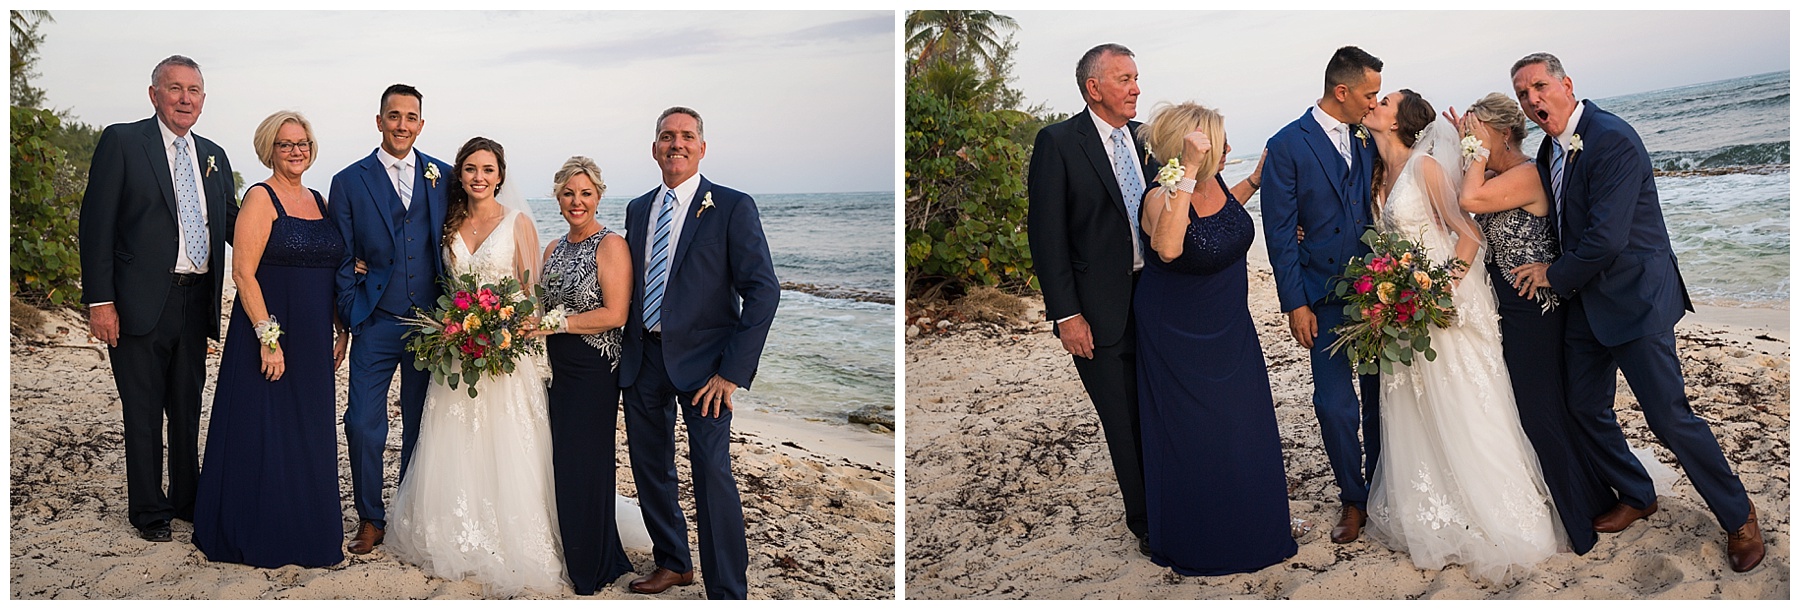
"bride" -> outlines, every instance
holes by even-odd
[[[1408,552],[1417,567],[1436,570],[1452,562],[1464,565],[1473,576],[1493,583],[1513,580],[1566,544],[1535,455],[1522,431],[1502,353],[1497,308],[1481,253],[1485,246],[1476,225],[1459,208],[1453,174],[1461,167],[1456,131],[1447,121],[1436,120],[1432,106],[1416,93],[1404,89],[1386,96],[1364,121],[1382,155],[1374,179],[1379,231],[1400,233],[1422,244],[1434,260],[1462,259],[1469,269],[1452,291],[1458,317],[1451,327],[1431,329],[1431,344],[1438,356],[1432,362],[1417,357],[1411,366],[1396,364],[1393,375],[1382,374],[1380,397],[1383,449],[1370,487],[1370,534],[1391,548]]]
[[[555,508],[547,398],[539,368],[531,358],[521,358],[512,374],[481,378],[478,397],[470,398],[466,389],[433,384],[428,389],[416,451],[395,495],[387,540],[391,553],[439,577],[480,581],[490,595],[513,596],[530,589],[543,593],[561,592],[567,585]],[[476,136],[458,150],[445,226],[445,274],[473,273],[479,283],[494,283],[508,277],[537,279],[540,247],[536,229],[523,204],[502,205],[496,198],[506,176],[503,147],[491,140]],[[639,515],[637,510],[620,510],[621,518]],[[641,516],[633,529],[642,532]]]

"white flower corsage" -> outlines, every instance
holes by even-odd
[[[254,328],[259,342],[271,351],[278,349],[278,339],[284,333],[274,315],[267,318],[257,323]]]
[[[1158,171],[1156,177],[1156,182],[1162,186],[1166,195],[1172,196],[1172,192],[1185,173],[1178,157],[1168,160]]]
[[[1483,146],[1480,140],[1472,134],[1466,136],[1461,140],[1462,156],[1465,160],[1478,161],[1484,161],[1490,156],[1490,151]]]
[[[433,163],[428,163],[424,173],[424,177],[431,182],[433,188],[436,188],[436,182],[440,175],[437,166]]]
[[[1571,137],[1569,148],[1571,154],[1580,152],[1583,148],[1583,143],[1580,134],[1572,134]]]
[[[1355,137],[1359,139],[1363,147],[1367,148],[1367,141],[1369,137],[1368,133],[1365,127],[1361,125],[1357,125],[1356,128]]]
[[[558,306],[545,314],[539,321],[539,328],[548,330],[554,333],[558,333],[565,332],[567,327],[567,312],[564,307]]]
[[[709,190],[704,196],[700,208],[697,210],[695,218],[699,218],[705,211],[714,207],[712,194]]]
[[[209,177],[212,172],[216,170],[215,157],[210,154],[207,158],[207,168],[204,177]]]

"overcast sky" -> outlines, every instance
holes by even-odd
[[[1135,52],[1141,87],[1138,119],[1147,121],[1156,102],[1193,100],[1223,111],[1236,156],[1254,157],[1273,132],[1298,117],[1322,95],[1324,66],[1337,47],[1355,44],[1384,61],[1382,94],[1405,87],[1419,92],[1440,109],[1449,104],[1460,109],[1489,92],[1511,93],[1508,71],[1515,60],[1531,52],[1548,51],[1562,59],[1578,97],[1600,98],[1790,69],[1788,12],[1342,12],[1314,11],[1216,12],[1134,12],[1103,27],[1090,12],[1000,11],[1018,22],[1015,82],[1030,103],[1047,102],[1054,110],[1073,113],[1084,107],[1073,77],[1076,61],[1089,47],[1106,42],[1122,43]]]
[[[45,36],[35,84],[46,91],[47,104],[95,125],[134,121],[153,114],[146,92],[152,67],[171,53],[191,56],[202,66],[208,98],[194,131],[222,145],[248,184],[268,177],[250,145],[255,125],[278,109],[300,110],[313,124],[320,154],[304,181],[323,193],[338,170],[369,154],[381,141],[374,122],[382,89],[400,81],[423,91],[425,124],[416,148],[447,161],[470,136],[487,136],[506,146],[513,184],[528,184],[527,196],[549,196],[552,174],[569,155],[594,157],[613,195],[635,195],[653,188],[660,178],[650,152],[657,113],[671,105],[693,106],[705,118],[708,153],[701,172],[718,183],[755,193],[892,191],[895,162],[895,19],[893,11],[823,12],[487,12],[433,11],[374,12],[58,11],[39,29]]]

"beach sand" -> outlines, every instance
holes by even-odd
[[[11,347],[11,598],[18,599],[463,599],[484,597],[480,584],[434,578],[386,553],[383,547],[331,567],[266,569],[208,561],[191,543],[192,524],[176,521],[173,542],[152,543],[141,540],[127,522],[121,418],[109,364],[98,351],[87,344],[85,321],[67,312],[52,314],[34,339],[15,334]],[[731,453],[745,510],[750,556],[748,596],[752,599],[892,599],[895,589],[895,498],[894,437],[851,426],[813,423],[746,409],[735,414]],[[628,581],[654,568],[649,549],[627,549],[637,573],[625,575],[590,598],[577,597],[571,589],[527,594],[527,598],[586,599],[647,598],[628,592]],[[699,564],[684,426],[676,427],[682,504],[689,520],[689,543]],[[400,427],[397,403],[391,403],[385,496],[391,504],[398,468]],[[338,454],[345,532],[355,527],[348,462],[340,434]],[[635,498],[621,417],[618,435],[618,492]],[[204,444],[218,354],[211,354],[201,430]],[[703,599],[702,586],[671,588],[654,599]],[[341,369],[338,378],[340,417],[347,373]]]
[[[1268,363],[1289,481],[1291,514],[1315,524],[1289,560],[1252,574],[1217,577],[1181,577],[1141,556],[1123,521],[1123,508],[1098,422],[1069,357],[1044,321],[1012,329],[972,324],[909,338],[906,351],[906,595],[908,599],[977,598],[1122,599],[1468,599],[1785,599],[1789,597],[1789,366],[1787,310],[1703,308],[1676,328],[1687,390],[1695,411],[1708,421],[1758,509],[1768,551],[1762,566],[1736,575],[1726,566],[1724,533],[1684,475],[1675,484],[1675,494],[1660,497],[1660,512],[1620,533],[1604,535],[1588,555],[1557,554],[1517,583],[1498,585],[1477,583],[1460,565],[1429,571],[1366,537],[1344,546],[1328,541],[1339,507],[1310,401],[1311,383],[1306,354],[1288,334],[1267,265],[1252,263],[1250,302]],[[1616,406],[1619,419],[1634,446],[1651,447],[1661,462],[1674,467],[1674,456],[1651,435],[1622,380]],[[1032,298],[1028,320],[1043,320],[1042,302]]]

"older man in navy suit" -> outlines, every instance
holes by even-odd
[[[1753,506],[1706,422],[1694,414],[1686,396],[1672,327],[1691,307],[1664,223],[1649,156],[1638,134],[1622,119],[1585,100],[1577,102],[1559,59],[1547,52],[1525,56],[1512,66],[1513,85],[1523,111],[1545,131],[1537,162],[1546,193],[1551,193],[1563,254],[1554,263],[1532,263],[1515,269],[1521,296],[1547,285],[1571,305],[1566,332],[1569,404],[1578,424],[1599,446],[1592,456],[1597,471],[1620,495],[1620,504],[1593,521],[1596,532],[1617,532],[1658,510],[1652,480],[1628,448],[1613,411],[1617,373],[1623,372],[1653,433],[1671,450],[1727,534],[1728,561],[1735,572],[1752,570],[1764,557],[1764,545]]]
[[[672,106],[659,116],[652,153],[661,170],[663,184],[627,204],[626,225],[636,283],[627,323],[621,373],[631,466],[654,549],[655,571],[630,583],[632,591],[651,594],[695,582],[685,517],[679,505],[673,433],[677,410],[686,423],[706,596],[710,599],[745,599],[747,592],[747,547],[741,503],[731,468],[729,452],[733,392],[751,385],[781,292],[755,203],[749,195],[714,184],[699,175],[698,164],[706,153],[702,117],[693,109]]]
[[[388,391],[397,367],[401,378],[402,443],[400,469],[403,476],[416,441],[430,373],[414,367],[414,357],[405,351],[405,327],[399,319],[416,309],[431,310],[441,292],[436,278],[441,274],[442,229],[447,205],[447,190],[454,167],[415,150],[412,145],[423,127],[422,94],[410,85],[396,84],[384,90],[375,124],[382,135],[381,145],[369,155],[334,175],[330,187],[330,217],[346,241],[347,255],[337,271],[338,314],[356,338],[351,345],[348,402],[343,421],[352,474],[353,499],[360,523],[347,548],[353,554],[367,554],[384,539],[385,521],[383,460],[389,427],[387,416]]]
[[[147,541],[170,541],[172,518],[192,521],[199,465],[198,434],[208,338],[218,339],[223,275],[228,272],[224,252],[237,211],[232,171],[224,151],[216,144],[191,132],[205,101],[204,81],[196,61],[176,54],[156,64],[148,92],[156,116],[135,122],[107,126],[96,145],[79,219],[83,289],[91,335],[108,345],[123,413],[129,521]],[[165,415],[167,431],[169,486],[165,495],[162,483]]]

